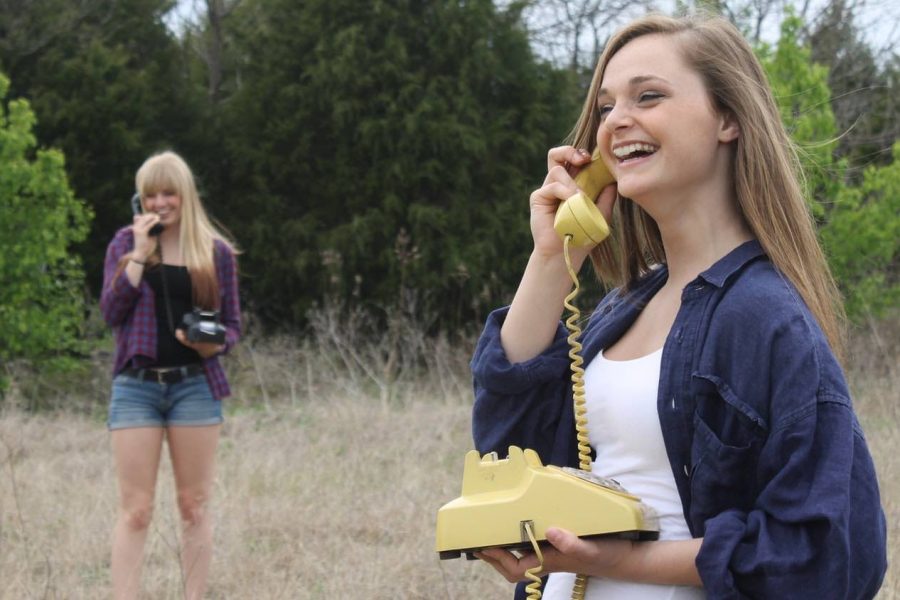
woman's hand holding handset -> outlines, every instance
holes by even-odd
[[[134,216],[133,221],[134,248],[131,255],[131,259],[125,267],[125,274],[133,287],[139,287],[146,261],[154,252],[158,243],[158,236],[149,236],[149,230],[161,220],[157,213],[143,213]]]
[[[501,342],[510,363],[523,362],[537,356],[552,343],[563,308],[563,300],[572,288],[572,282],[565,264],[563,242],[553,226],[559,204],[579,191],[573,176],[592,161],[589,153],[570,146],[552,148],[548,154],[548,172],[542,186],[530,195],[530,225],[535,246],[501,330]],[[616,185],[609,185],[601,191],[595,202],[605,218],[609,222],[616,196]],[[575,271],[581,267],[591,248],[570,247],[570,258]]]
[[[591,156],[589,152],[569,146],[562,146],[551,149],[548,154],[548,172],[542,186],[530,195],[531,225],[535,253],[546,258],[561,256],[563,252],[563,241],[554,228],[556,213],[561,203],[579,191],[574,177],[591,163]],[[616,185],[609,185],[601,191],[597,198],[592,198],[608,223],[611,218],[612,210],[616,197]],[[588,255],[591,248],[582,249],[571,248],[570,255],[574,269],[578,269]]]
[[[143,262],[154,252],[158,243],[158,236],[152,236],[148,234],[152,227],[160,222],[160,216],[155,213],[149,212],[133,216],[134,249],[132,255],[134,259]]]

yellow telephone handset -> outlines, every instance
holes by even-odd
[[[602,189],[615,180],[600,156],[598,147],[592,155],[590,163],[575,176],[575,181],[580,190],[559,205],[553,226],[561,238],[571,236],[570,244],[583,248],[594,246],[604,240],[609,234],[609,228],[602,214],[595,204],[596,198]]]

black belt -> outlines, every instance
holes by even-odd
[[[177,384],[189,377],[204,373],[202,365],[196,364],[192,364],[178,367],[158,368],[127,368],[120,372],[124,375],[147,381],[152,381],[162,384]]]

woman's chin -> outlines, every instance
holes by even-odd
[[[640,200],[652,194],[653,189],[646,182],[636,181],[632,177],[617,181],[617,190],[619,195],[641,204]]]

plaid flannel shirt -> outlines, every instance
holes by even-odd
[[[130,364],[135,367],[145,367],[155,365],[157,358],[157,330],[154,291],[143,278],[137,287],[132,286],[123,270],[116,276],[120,259],[134,248],[134,235],[129,225],[119,230],[108,246],[104,266],[104,279],[100,302],[101,311],[105,320],[115,330],[116,348],[113,374],[117,374]],[[221,322],[226,328],[225,354],[238,342],[241,330],[236,260],[234,255],[223,242],[215,240],[214,261],[219,286]],[[202,360],[204,371],[214,397],[219,400],[231,394],[227,379],[217,356]]]

